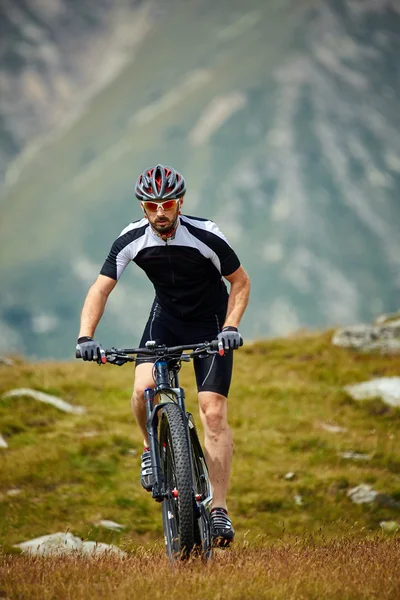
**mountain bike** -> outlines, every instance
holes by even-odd
[[[170,347],[158,345],[153,341],[146,342],[145,348],[129,349],[110,348],[105,351],[98,363],[109,363],[120,366],[128,362],[135,362],[137,353],[154,357],[153,376],[155,387],[144,389],[147,419],[146,426],[148,433],[153,477],[152,496],[156,501],[162,503],[162,517],[166,551],[167,555],[171,561],[184,560],[193,555],[201,556],[206,562],[212,555],[212,543],[210,521],[210,513],[212,501],[212,491],[205,459],[192,415],[186,411],[184,389],[179,386],[178,374],[183,361],[188,362],[192,359],[208,358],[212,354],[224,354],[221,342],[215,341]],[[77,351],[76,358],[82,358]]]

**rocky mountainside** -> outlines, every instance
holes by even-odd
[[[135,47],[145,34],[150,17],[149,7],[142,8],[138,0],[121,0],[117,6],[110,0],[96,2],[95,11],[91,0],[70,1],[56,0],[3,0],[0,4],[0,34],[2,41],[0,48],[0,92],[2,100],[0,112],[0,174],[4,175],[11,161],[29,147],[27,161],[46,133],[52,135],[62,127],[68,127],[80,108],[103,87],[108,84],[131,57]],[[26,164],[23,159],[7,173],[11,180],[17,169]]]
[[[112,242],[127,222],[141,216],[131,190],[137,174],[150,164],[164,161],[182,170],[188,180],[187,213],[216,219],[238,252],[253,281],[251,306],[243,321],[243,334],[248,338],[284,333],[302,326],[317,327],[372,319],[376,313],[398,308],[400,245],[398,237],[400,176],[399,96],[400,10],[398,2],[367,0],[265,2],[252,0],[243,7],[239,1],[148,2],[98,3],[36,0],[32,2],[2,3],[2,63],[0,78],[2,128],[1,158],[5,184],[0,199],[2,209],[0,274],[7,285],[0,301],[0,328],[3,347],[39,356],[65,357],[72,354],[82,301]],[[137,268],[128,269],[112,296],[98,334],[106,344],[130,344],[137,341],[152,298],[152,289]]]

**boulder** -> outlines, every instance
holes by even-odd
[[[357,384],[345,386],[345,390],[354,400],[362,400],[371,399],[377,397],[381,398],[383,402],[391,406],[400,406],[400,377],[382,377],[384,378],[379,378]]]
[[[50,555],[56,555],[68,553],[74,550],[79,550],[82,545],[82,540],[70,533],[57,532],[57,533],[46,535],[23,542],[15,545],[14,547],[19,548],[24,552],[28,554],[45,556]]]
[[[127,553],[116,546],[98,542],[90,541],[82,542],[82,546],[80,552],[84,554],[95,555],[95,556],[103,554],[111,554],[117,556],[121,558],[127,556]]]
[[[57,532],[57,533],[43,536],[14,545],[14,547],[19,548],[25,553],[42,556],[50,556],[73,553],[96,555],[108,553],[122,557],[128,555],[116,546],[90,541],[83,542],[80,538],[70,533]]]
[[[2,398],[18,397],[23,396],[27,396],[44,403],[50,404],[63,411],[68,413],[77,414],[84,414],[87,410],[83,407],[79,406],[75,406],[65,401],[60,398],[35,390],[27,388],[17,388],[9,391],[3,394]]]
[[[354,503],[358,504],[371,503],[375,501],[378,495],[377,491],[373,490],[371,486],[366,484],[361,484],[357,486],[348,490],[347,495],[352,501]]]
[[[396,353],[400,352],[400,315],[383,315],[373,324],[362,324],[345,327],[337,330],[332,339],[332,343],[337,346],[357,349],[363,351],[379,350],[383,353]]]
[[[0,433],[0,448],[8,448],[8,444],[7,443],[3,436]]]
[[[399,509],[400,507],[400,503],[393,498],[387,494],[378,492],[369,485],[365,484],[361,484],[357,486],[348,490],[347,495],[354,503],[358,504],[371,503],[375,503],[378,505],[383,507]]]

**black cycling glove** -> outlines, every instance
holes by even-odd
[[[222,329],[222,331],[218,334],[217,338],[219,342],[219,347],[224,350],[237,349],[243,345],[243,339],[241,335],[238,331],[236,327],[231,326],[227,326]]]
[[[83,336],[78,339],[77,343],[76,350],[79,351],[81,356],[84,361],[96,361],[100,363],[103,362],[102,358],[105,357],[105,352],[101,345],[92,338],[88,336]]]

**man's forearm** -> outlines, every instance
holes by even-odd
[[[89,291],[84,304],[81,315],[81,322],[79,334],[78,338],[85,336],[93,337],[97,326],[103,314],[108,297],[108,295],[92,286]]]
[[[227,315],[225,321],[224,326],[231,326],[238,327],[248,303],[250,291],[250,281],[246,274],[246,277],[242,280],[231,284],[227,311]]]

